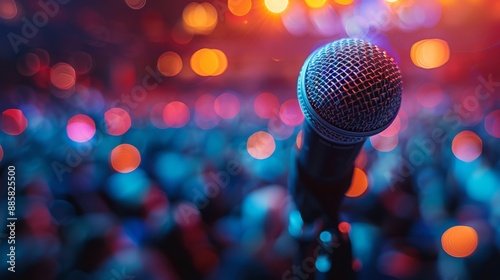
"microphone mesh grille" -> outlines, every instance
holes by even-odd
[[[377,133],[391,123],[397,115],[401,103],[402,79],[399,69],[393,59],[376,46],[362,40],[352,39],[342,39],[329,44],[316,51],[311,57],[308,64],[304,66],[304,78],[305,94],[314,112],[322,119],[331,125],[342,130],[350,132],[350,136],[354,136],[358,133],[362,135]],[[346,134],[345,139],[336,139],[342,142],[351,142]],[[342,135],[336,135],[337,138]]]

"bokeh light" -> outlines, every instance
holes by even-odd
[[[472,227],[466,226],[455,226],[450,228],[444,232],[441,238],[441,244],[444,251],[448,254],[454,257],[461,258],[467,257],[472,254],[475,250],[477,246],[478,242],[478,236],[476,231]]]
[[[14,0],[2,0],[4,1],[0,1],[0,17],[7,20],[14,18],[17,14],[17,6]]]
[[[260,94],[259,94],[256,98],[254,102],[254,109],[257,115],[262,118],[268,119],[278,115],[279,113],[280,108],[280,104],[277,97],[273,94],[271,93],[265,92]]]
[[[465,162],[470,162],[476,159],[481,155],[482,151],[482,140],[478,135],[471,131],[462,131],[455,136],[452,142],[452,151],[455,156],[459,159]]]
[[[282,104],[279,111],[281,120],[287,125],[291,126],[295,126],[299,125],[303,122],[304,118],[304,116],[301,110],[298,102],[297,99],[291,99],[289,100],[288,100]]]
[[[68,120],[66,129],[68,137],[72,140],[80,143],[88,141],[94,136],[96,132],[96,128],[95,123],[89,116],[82,114],[77,114]]]
[[[214,107],[215,101],[215,97],[210,94],[204,94],[197,99],[195,103],[195,116],[194,120],[197,126],[203,129],[210,129],[216,126],[220,122],[220,118],[215,111]]]
[[[355,166],[361,169],[363,169],[366,165],[368,161],[366,150],[362,149],[357,157],[355,161]]]
[[[139,152],[137,148],[132,145],[128,144],[120,144],[112,150],[110,158],[112,168],[118,172],[123,173],[128,173],[134,171],[139,165],[141,161],[141,157]]]
[[[121,108],[112,108],[105,112],[104,117],[106,125],[107,132],[111,135],[118,136],[126,133],[131,126],[131,120],[130,116],[127,111]]]
[[[3,158],[4,154],[2,146],[0,144],[0,162]]]
[[[350,231],[351,227],[351,225],[347,222],[340,222],[338,226],[339,231],[343,233],[348,233]]]
[[[244,16],[249,13],[252,7],[252,1],[250,0],[228,0],[228,8],[231,13],[237,16]]]
[[[188,107],[183,103],[179,101],[175,101],[166,105],[163,110],[163,119],[165,123],[168,127],[177,128],[183,127],[187,124],[190,119],[190,112]]]
[[[430,69],[437,68],[445,64],[449,60],[450,56],[450,51],[448,43],[446,41],[439,39],[427,39],[416,42],[412,45],[410,53],[411,59],[416,66],[426,69]]]
[[[2,130],[7,134],[12,135],[18,135],[25,131],[28,125],[28,121],[22,111],[18,109],[8,109],[3,111],[1,121],[2,126]]]
[[[349,5],[353,3],[355,1],[353,0],[335,0],[335,2],[341,5]]]
[[[303,135],[303,131],[301,130],[300,130],[297,135],[296,140],[296,145],[299,150],[302,148],[302,144],[303,138],[302,140]]]
[[[204,48],[197,51],[191,56],[190,63],[192,70],[197,74],[201,76],[218,76],[225,72],[227,68],[228,64],[226,55],[220,50]]]
[[[138,10],[144,7],[146,3],[146,0],[125,0],[125,2],[131,9]]]
[[[312,8],[320,8],[324,6],[327,2],[327,0],[305,0],[305,1],[307,5],[308,6]]]
[[[495,110],[487,115],[485,119],[484,124],[486,131],[492,136],[498,138],[500,138],[500,110]]]
[[[176,53],[174,52],[169,51],[164,53],[158,58],[157,65],[158,70],[162,75],[170,77],[175,76],[181,72],[183,65],[181,57]]]
[[[274,153],[276,146],[275,141],[271,134],[263,131],[258,131],[250,136],[247,141],[247,150],[249,154],[253,157],[257,159],[265,159],[269,157]]]
[[[399,142],[399,138],[398,134],[394,134],[393,136],[387,137],[380,134],[370,137],[370,142],[374,149],[380,152],[389,152],[395,149],[397,146]]]
[[[366,191],[368,187],[368,180],[367,176],[364,171],[359,168],[355,167],[351,184],[349,188],[346,192],[345,195],[349,197],[358,197],[364,194]]]
[[[222,118],[225,119],[229,119],[233,118],[238,115],[238,114],[240,110],[240,102],[238,98],[238,97],[231,93],[223,93],[216,98],[214,104],[214,109],[217,114]]]
[[[284,11],[287,7],[289,3],[288,0],[265,0],[264,2],[267,9],[273,13],[280,13]]]
[[[61,90],[66,90],[71,89],[75,85],[76,79],[76,72],[74,68],[70,65],[66,63],[58,63],[51,68],[50,75],[50,80],[53,86]]]
[[[207,2],[201,3],[192,2],[186,6],[183,11],[183,21],[185,28],[189,31],[193,33],[200,34],[210,34],[216,26],[218,21],[218,16],[217,11],[213,5]]]
[[[396,117],[389,127],[388,127],[378,135],[385,137],[390,137],[394,136],[399,133],[401,126],[401,121],[399,116],[396,116]]]

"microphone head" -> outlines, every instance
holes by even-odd
[[[375,45],[359,39],[341,39],[323,46],[311,54],[305,62],[301,70],[298,81],[298,99],[306,120],[316,132],[329,141],[341,144],[349,144],[362,142],[368,137],[376,134],[382,131],[392,123],[396,116],[400,107],[402,90],[402,78],[398,67],[392,57]]]

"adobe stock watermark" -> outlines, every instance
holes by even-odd
[[[447,128],[446,130],[440,127],[435,127],[427,138],[415,141],[416,149],[411,150],[408,155],[408,160],[400,155],[399,159],[399,163],[395,173],[392,171],[387,171],[384,175],[388,183],[392,185],[396,181],[400,183],[413,174],[417,168],[425,163],[425,159],[433,154],[437,149],[439,144],[443,143],[452,136],[451,133],[463,125],[463,120],[469,118],[471,114],[480,108],[480,103],[485,101],[490,98],[493,93],[500,87],[500,81],[493,81],[493,74],[489,74],[487,78],[481,75],[477,77],[478,83],[473,94],[467,96],[460,102],[455,103],[443,116],[443,120]]]
[[[45,27],[48,23],[50,18],[54,17],[59,13],[60,9],[60,5],[64,5],[68,4],[72,0],[41,0],[37,2],[40,9],[32,15],[31,20],[25,16],[20,19],[23,23],[19,35],[18,33],[10,32],[6,35],[15,53],[19,53],[19,46],[22,44],[28,44],[30,39],[33,39],[39,33],[39,29]]]
[[[63,181],[63,176],[67,173],[72,173],[75,168],[81,165],[85,157],[89,156],[94,149],[102,143],[105,134],[108,129],[107,125],[103,119],[96,127],[96,132],[93,138],[93,140],[78,144],[76,148],[66,145],[64,148],[67,152],[63,162],[53,161],[51,164],[52,169],[57,178],[60,183]],[[113,100],[110,104],[111,108],[115,107],[119,107],[127,111],[137,108],[137,106],[147,98],[148,92],[157,88],[163,81],[163,77],[159,72],[148,65],[145,68],[146,75],[143,76],[141,84],[134,87],[130,93],[123,93],[120,97]]]

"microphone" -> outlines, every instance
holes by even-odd
[[[380,48],[368,42],[357,39],[341,39],[325,45],[312,53],[306,60],[299,74],[297,86],[298,101],[305,117],[300,148],[293,149],[288,182],[289,190],[305,224],[314,224],[319,218],[326,218],[324,227],[335,231],[339,221],[339,208],[345,193],[351,184],[354,168],[354,162],[367,138],[384,130],[393,122],[401,106],[402,83],[401,73],[393,58]],[[346,256],[337,257],[349,267],[339,274],[341,279],[352,279],[351,263],[344,260],[351,257],[350,242],[340,240],[340,246],[337,250]]]

